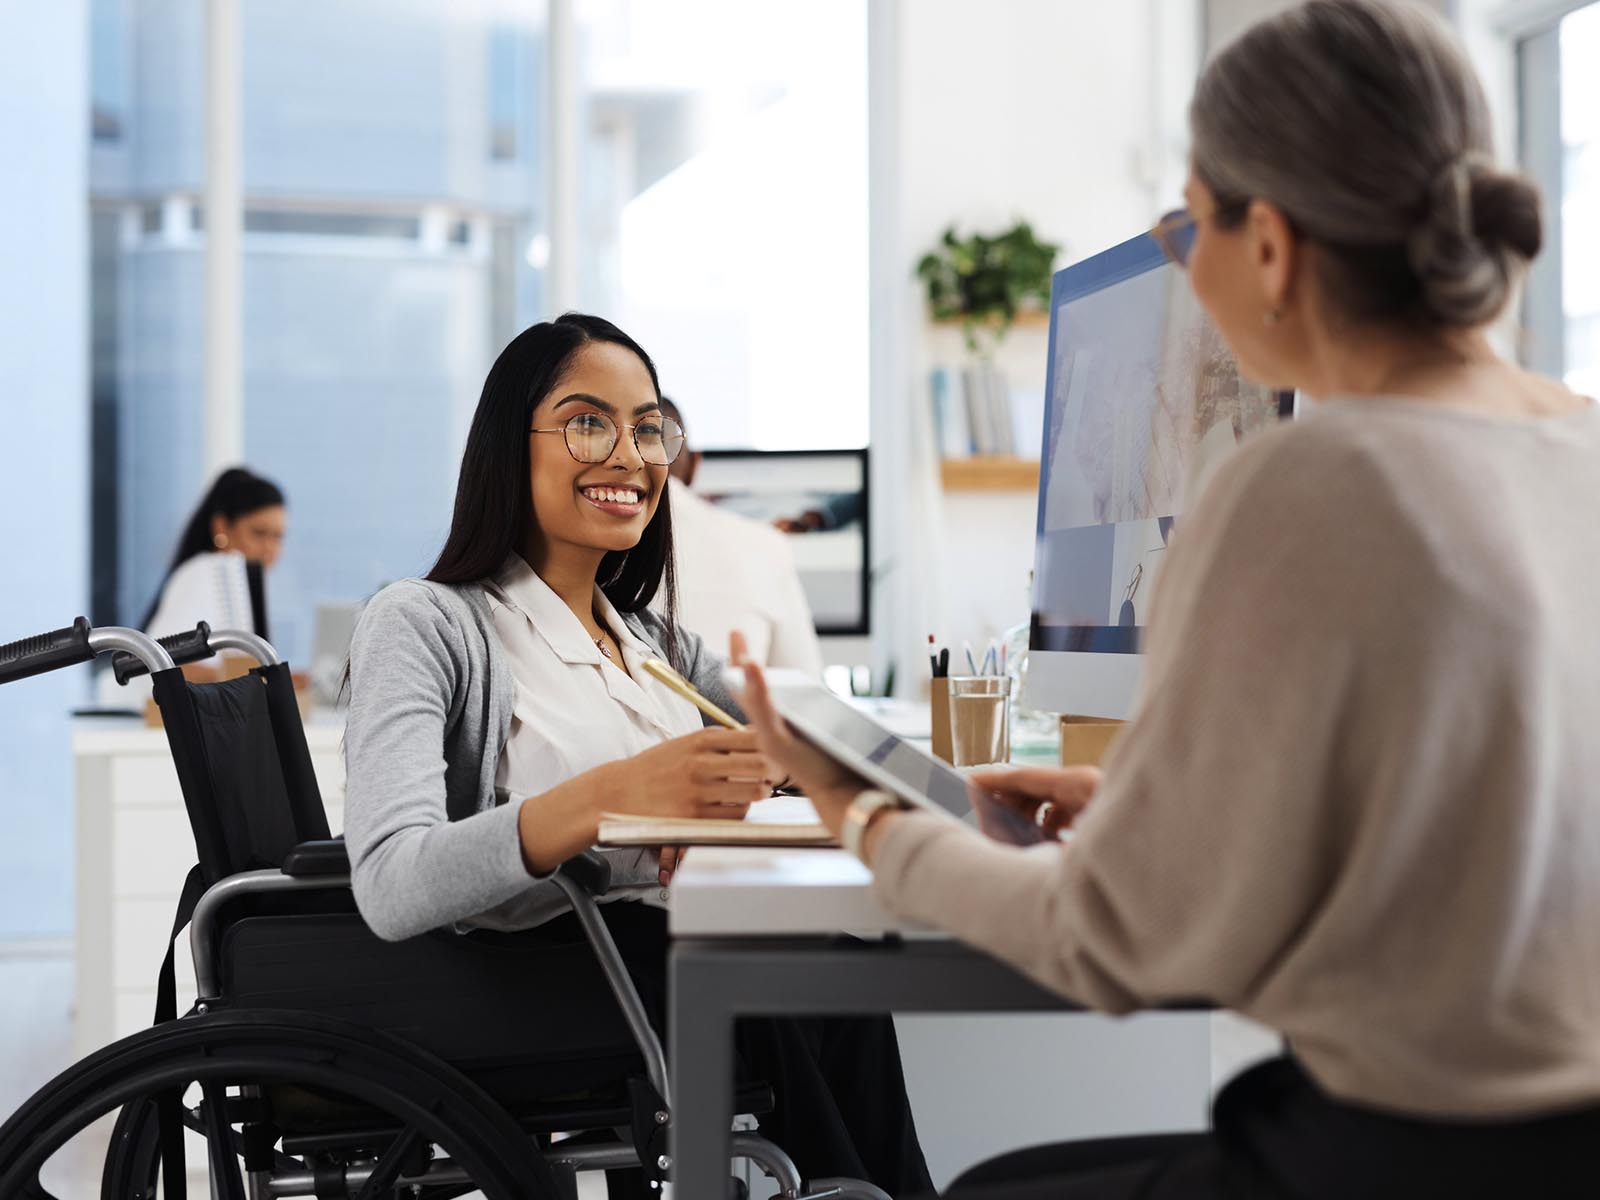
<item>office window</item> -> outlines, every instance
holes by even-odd
[[[868,432],[867,61],[865,0],[674,0],[586,0],[578,5],[582,98],[580,303],[613,317],[656,357],[665,391],[679,401],[696,445],[779,449],[863,446]]]
[[[1561,72],[1561,135],[1563,170],[1560,205],[1566,379],[1571,387],[1589,395],[1600,396],[1600,79],[1594,68],[1600,61],[1600,4],[1592,4],[1566,17],[1559,28]]]
[[[1537,368],[1562,376],[1576,391],[1600,396],[1600,83],[1593,66],[1600,58],[1600,2],[1571,10],[1553,24],[1524,38],[1519,47],[1522,152],[1525,165],[1539,182],[1545,195],[1546,248],[1530,274],[1525,305],[1528,358]]]
[[[544,209],[540,140],[546,12],[544,0],[454,3],[449,0],[244,0],[240,5],[242,69],[244,460],[285,489],[290,526],[282,558],[269,577],[273,639],[292,661],[306,661],[318,602],[359,600],[394,578],[426,570],[448,524],[462,442],[488,365],[510,333],[540,316],[541,272],[524,254]],[[92,181],[99,211],[125,212],[118,237],[110,219],[96,229],[96,313],[112,288],[116,301],[95,349],[97,392],[116,419],[98,422],[97,456],[115,458],[118,505],[101,510],[97,583],[115,596],[115,617],[134,623],[150,605],[184,517],[208,484],[202,459],[203,261],[203,4],[189,1],[129,7],[138,91],[126,118],[120,169]],[[98,0],[95,21],[118,15],[116,0]]]
[[[518,158],[521,128],[525,122],[529,100],[523,83],[527,76],[527,46],[520,30],[513,26],[499,26],[492,31],[489,39],[488,80],[489,144],[491,158],[502,161]]]
[[[113,144],[121,141],[130,97],[126,0],[91,0],[90,74],[90,138],[95,144]]]

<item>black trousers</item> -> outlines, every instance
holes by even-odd
[[[866,1180],[899,1198],[933,1190],[913,1122],[892,1019],[886,1016],[862,1018],[752,1018],[739,1020],[734,1031],[738,1078],[771,1084],[775,1099],[774,1112],[759,1116],[761,1133],[789,1153],[805,1179],[839,1176]],[[668,937],[665,912],[650,906],[624,900],[600,908],[657,1033],[665,1030]],[[634,1195],[656,1198],[636,1172],[608,1173],[613,1200]],[[583,939],[575,918],[568,914],[539,926],[534,936],[566,941]]]
[[[1571,1200],[1600,1196],[1600,1107],[1516,1122],[1456,1123],[1410,1119],[1338,1102],[1321,1091],[1293,1058],[1280,1058],[1244,1072],[1218,1095],[1209,1133],[1096,1140],[1039,1147],[1003,1156],[966,1172],[945,1195],[951,1200],[1296,1200]]]

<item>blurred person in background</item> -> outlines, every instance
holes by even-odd
[[[823,664],[820,644],[792,551],[783,534],[765,524],[715,506],[691,489],[702,457],[688,442],[672,466],[670,488],[676,551],[680,622],[712,646],[725,647],[733,631],[743,633],[752,657],[765,667],[795,669],[820,678]],[[687,432],[688,427],[673,400],[663,397],[662,410]]]
[[[258,562],[264,570],[273,566],[281,552],[286,530],[286,500],[279,486],[241,466],[224,470],[212,484],[185,525],[162,585],[139,625],[154,638],[190,630],[202,619],[216,629],[231,628],[251,630],[253,622],[245,564]]]

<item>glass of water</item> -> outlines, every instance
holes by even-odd
[[[1006,763],[1010,758],[1009,715],[1010,676],[951,676],[948,681],[950,740],[953,765],[959,767]]]

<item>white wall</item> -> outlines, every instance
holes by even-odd
[[[5,4],[4,36],[0,38],[0,163],[5,163],[7,183],[0,191],[0,643],[65,625],[87,608],[88,428],[87,0],[15,1]],[[72,882],[60,865],[71,861],[72,810],[71,759],[66,713],[83,687],[83,668],[0,687],[0,941],[70,931]]]
[[[990,231],[1026,217],[1043,237],[1064,243],[1061,266],[1139,233],[1176,194],[1170,129],[1171,83],[1156,67],[1175,32],[1194,39],[1195,0],[991,0],[979,7],[960,0],[903,0],[896,8],[892,52],[897,84],[890,103],[898,136],[879,152],[892,158],[890,211],[875,211],[873,250],[884,278],[874,296],[874,352],[893,347],[897,370],[875,377],[874,476],[890,490],[874,554],[898,582],[913,573],[933,584],[923,596],[895,582],[893,621],[927,626],[898,630],[903,678],[919,680],[922,657],[915,645],[931,627],[947,638],[981,640],[1025,618],[1035,527],[1035,493],[938,493],[915,474],[929,469],[925,433],[904,415],[927,416],[927,367],[959,353],[960,334],[927,327],[911,267],[949,223]],[[897,1017],[910,1095],[933,1176],[940,1185],[975,1160],[1015,1147],[1063,1138],[1202,1127],[1210,1082],[1210,1038],[1207,1017],[1162,1015],[1129,1022],[1090,1017]],[[1044,390],[1046,332],[1019,328],[1004,342],[999,361],[1016,385]],[[1193,43],[1177,57],[1191,67],[1199,55]],[[884,179],[874,176],[875,203],[885,200]]]
[[[962,0],[914,0],[900,5],[900,216],[912,334],[905,385],[925,410],[927,370],[959,355],[959,336],[926,327],[911,267],[949,224],[992,232],[1024,217],[1041,236],[1063,244],[1060,267],[1135,235],[1177,199],[1181,178],[1181,107],[1198,60],[1196,0],[1130,0],[1113,4],[1079,0],[993,0],[977,9]],[[937,520],[941,611],[930,615],[942,637],[982,640],[1027,617],[1026,584],[1032,566],[1035,495],[1021,493],[946,493]],[[996,358],[1015,386],[1043,391],[1047,345],[1043,329],[1017,329],[1002,346]]]

